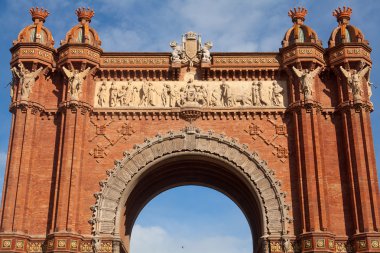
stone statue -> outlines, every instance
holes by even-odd
[[[83,81],[85,77],[86,77],[90,70],[90,67],[89,67],[85,70],[81,72],[80,72],[77,70],[71,71],[66,68],[63,66],[62,68],[69,81],[69,87],[68,91],[70,94],[72,100],[78,100],[79,96],[79,95],[81,92]]]
[[[14,97],[14,91],[16,84],[16,79],[20,79],[19,75],[20,75],[17,68],[16,67],[12,67],[14,68],[11,68],[12,76],[12,81],[9,83],[10,87],[10,96],[12,100]]]
[[[282,96],[283,88],[279,85],[277,81],[276,80],[272,83],[273,85],[271,89],[271,97],[272,105],[276,106],[280,106],[282,103]]]
[[[194,79],[190,78],[186,86],[182,91],[183,92],[181,100],[181,105],[192,106],[198,106],[200,105],[198,100],[200,99],[198,89],[197,91],[195,84],[194,86],[193,80]]]
[[[18,77],[20,81],[21,87],[21,100],[25,100],[28,99],[31,91],[31,89],[35,83],[35,81],[38,76],[42,70],[43,68],[41,67],[35,71],[31,72],[27,69],[26,69],[22,63],[18,63],[19,70],[13,66],[12,71],[13,75]],[[13,91],[13,85],[12,83],[11,92],[11,96],[13,97],[14,96]]]
[[[212,42],[207,42],[204,44],[204,48],[203,46],[201,50],[202,58],[202,62],[206,62],[209,63],[211,62],[211,58],[210,51],[209,51],[212,47],[213,46]]]
[[[125,97],[125,105],[128,106],[129,106],[132,100],[133,94],[133,86],[131,82],[129,80],[127,83],[126,89],[126,93],[124,99]]]
[[[182,55],[183,51],[182,53],[182,48],[178,45],[176,41],[172,41],[170,44],[170,48],[171,47],[173,51],[172,50],[171,58],[172,62],[181,62]]]
[[[137,107],[139,104],[139,88],[137,86],[133,86],[131,93],[131,99],[129,105],[132,106]]]
[[[199,103],[204,106],[208,106],[209,102],[209,98],[208,98],[209,96],[208,91],[204,85],[200,85],[199,89],[197,92],[198,99],[197,97],[198,103]]]
[[[347,79],[348,84],[350,87],[351,88],[354,99],[354,100],[358,100],[362,99],[362,91],[361,84],[362,80],[368,71],[370,70],[370,66],[365,66],[367,67],[363,68],[358,72],[357,70],[349,71],[345,70],[341,65],[340,68],[343,74]]]
[[[230,107],[234,105],[233,101],[233,97],[230,86],[224,81],[222,81],[221,88],[221,102],[223,106],[225,106]]]
[[[170,107],[174,107],[179,106],[180,100],[180,96],[181,98],[179,91],[178,91],[176,86],[174,83],[174,86],[169,86],[170,90],[169,88],[170,105]]]
[[[157,99],[158,93],[153,86],[153,84],[149,82],[149,83],[144,82],[140,91],[140,96],[141,98],[139,106],[153,106],[157,105]]]
[[[209,106],[215,107],[216,106],[220,106],[220,102],[219,104],[220,98],[220,92],[216,89],[214,89],[211,94],[210,103],[209,101]]]
[[[122,85],[121,89],[118,90],[117,99],[120,105],[122,106],[126,106],[128,104],[127,99],[127,87],[124,85]]]
[[[112,82],[111,85],[109,92],[110,92],[110,107],[116,107],[117,103],[117,99],[118,93],[117,87],[116,87],[114,82]]]
[[[170,107],[170,102],[169,91],[170,87],[169,85],[164,83],[163,86],[162,90],[161,97],[162,106],[165,107]]]
[[[370,80],[370,71],[369,69],[368,76],[367,84],[368,90],[368,98],[371,98],[372,94],[372,88],[373,84]]]
[[[305,97],[305,100],[311,100],[313,97],[313,87],[314,77],[321,71],[321,67],[317,67],[315,70],[311,71],[310,71],[307,69],[303,71],[301,71],[297,69],[293,66],[292,68],[294,72],[300,80],[301,87],[300,88],[303,93]]]
[[[148,105],[152,106],[156,106],[158,104],[157,101],[157,97],[159,97],[159,95],[157,91],[154,87],[152,83],[149,83],[148,90]]]
[[[251,90],[252,96],[252,105],[255,106],[260,106],[261,104],[261,97],[260,95],[261,91],[260,93],[261,88],[260,87],[261,83],[257,82],[253,82],[252,85],[252,92]]]
[[[107,91],[106,84],[104,81],[99,89],[97,96],[98,98],[98,105],[102,107],[106,104]]]

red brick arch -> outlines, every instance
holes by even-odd
[[[252,232],[254,246],[263,248],[270,238],[278,240],[287,236],[287,224],[290,220],[288,213],[288,207],[285,203],[285,195],[280,188],[281,183],[275,179],[273,171],[268,168],[266,162],[261,160],[256,153],[249,152],[246,146],[238,144],[236,140],[211,132],[202,132],[197,129],[187,128],[180,132],[173,132],[147,140],[141,145],[135,146],[132,152],[126,153],[123,159],[115,163],[115,167],[109,174],[108,178],[100,183],[102,187],[101,192],[95,194],[96,203],[93,207],[93,216],[91,220],[95,240],[107,239],[111,238],[122,241],[125,248],[129,248],[129,239],[134,222],[142,208],[154,197],[163,191],[179,185],[194,184],[207,186],[222,192],[232,199],[241,209],[246,216]]]

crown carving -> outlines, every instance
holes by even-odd
[[[306,8],[302,7],[297,7],[299,8],[295,8],[290,10],[289,9],[288,16],[291,17],[293,22],[297,22],[295,21],[300,20],[304,21],[308,11],[307,10]]]
[[[43,8],[35,7],[30,9],[30,13],[32,17],[32,20],[35,21],[37,19],[42,21],[43,23],[47,17],[48,17],[50,13],[45,9]]]
[[[348,19],[349,20],[352,13],[352,9],[349,7],[343,6],[343,8],[338,7],[338,8],[334,10],[333,15],[334,16],[336,17],[338,21],[340,21],[344,19]]]
[[[195,32],[189,31],[191,32],[187,32],[186,35],[186,39],[194,40],[197,39],[197,34]]]
[[[88,21],[91,22],[91,19],[95,14],[94,10],[89,8],[81,7],[76,10],[76,14],[78,17],[78,21],[81,21],[83,19]]]

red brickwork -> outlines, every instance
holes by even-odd
[[[180,131],[190,124],[204,132],[209,130],[235,139],[268,163],[269,167],[275,171],[275,178],[281,181],[281,190],[287,194],[286,203],[290,206],[289,215],[294,220],[290,223],[288,234],[258,246],[264,252],[380,252],[380,219],[379,192],[369,113],[373,110],[365,75],[361,83],[363,90],[360,101],[353,96],[349,84],[339,68],[358,69],[364,64],[371,66],[370,50],[359,29],[350,26],[349,31],[361,35],[354,41],[339,44],[334,36],[328,49],[322,48],[314,31],[302,24],[305,16],[289,13],[295,25],[288,32],[280,52],[268,53],[214,53],[211,63],[203,62],[192,66],[172,61],[169,53],[107,53],[102,51],[97,33],[86,23],[94,15],[82,8],[78,14],[81,22],[69,32],[63,45],[56,50],[50,44],[20,38],[11,49],[12,54],[11,67],[17,67],[20,62],[31,72],[43,67],[27,99],[21,97],[21,80],[15,82],[10,110],[13,115],[3,195],[0,241],[0,251],[39,252],[116,252],[124,248],[111,238],[103,238],[98,248],[89,221],[93,214],[94,194],[100,191],[99,182],[108,178],[106,172],[114,167],[114,160],[122,160],[124,151],[132,150],[135,145],[170,131]],[[159,110],[108,109],[94,108],[96,93],[96,82],[106,80],[154,80],[181,81],[189,70],[197,73],[198,79],[203,81],[274,80],[286,80],[289,105],[285,108],[200,109],[194,113],[196,120],[189,123],[178,108]],[[80,99],[70,99],[68,81],[62,69],[64,67],[81,71],[91,67],[90,73],[84,78]],[[314,89],[313,100],[301,92],[301,82],[292,70],[293,66],[299,69],[323,68],[313,81]],[[79,43],[73,40],[82,24],[85,32],[84,40]],[[293,35],[296,29],[303,29],[307,35],[303,42]],[[348,17],[341,15],[337,14],[341,21]]]

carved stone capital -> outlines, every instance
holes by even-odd
[[[69,110],[73,113],[77,113],[79,110],[83,115],[85,114],[93,111],[93,107],[89,104],[85,102],[73,100],[69,100],[71,101],[66,101],[59,104],[58,111]]]

